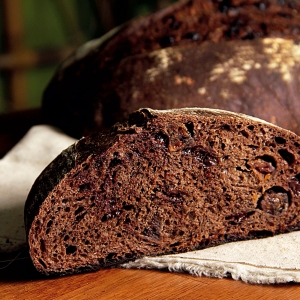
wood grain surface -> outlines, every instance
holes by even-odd
[[[35,270],[26,250],[8,255],[0,254],[0,299],[77,299],[164,299],[291,299],[300,299],[300,284],[256,285],[249,284],[229,278],[223,279],[199,277],[181,273],[171,273],[166,271],[148,270],[106,269],[90,273],[61,277],[46,277],[40,274]],[[0,149],[3,156],[26,131],[31,126],[39,123],[42,119],[39,110],[29,112],[0,116]]]
[[[105,299],[109,300],[124,299],[299,299],[300,295],[300,285],[296,284],[262,285],[253,285],[238,281],[229,278],[223,279],[202,277],[198,277],[187,274],[179,273],[171,273],[166,271],[148,270],[119,269],[117,268],[100,270],[95,272],[62,277],[46,277],[36,272],[26,252],[8,266],[6,262],[2,262],[0,266],[0,299]]]

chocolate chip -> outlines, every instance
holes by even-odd
[[[267,155],[263,155],[265,156],[257,157],[255,160],[247,162],[247,166],[251,168],[252,169],[254,169],[263,174],[269,174],[274,172],[276,168],[276,163],[273,157]]]
[[[195,147],[191,148],[187,148],[183,149],[183,154],[186,155],[190,155],[205,168],[208,168],[218,164],[218,159],[215,155],[215,154],[208,150],[201,147]]]
[[[272,188],[266,191],[260,199],[258,203],[258,208],[266,212],[267,213],[274,215],[279,215],[283,213],[288,210],[289,204],[289,196],[287,192],[281,187],[272,187]]]

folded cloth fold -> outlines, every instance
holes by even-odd
[[[300,248],[300,231],[262,239],[230,243],[197,251],[188,252],[180,254],[160,256],[161,257],[145,257],[123,265],[126,268],[140,268],[165,269],[176,272],[187,272],[191,274],[199,276],[204,275],[212,277],[226,277],[230,276],[236,280],[240,279],[246,282],[253,283],[275,283],[300,282],[300,258],[299,254]]]

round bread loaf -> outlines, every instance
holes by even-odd
[[[74,136],[79,137],[100,128],[107,127],[129,115],[132,111],[141,107],[148,107],[160,109],[185,107],[189,106],[219,108],[256,116],[296,132],[300,133],[298,116],[300,108],[299,97],[300,34],[300,2],[295,0],[189,0],[179,2],[161,11],[128,23],[115,29],[99,39],[91,41],[81,47],[62,64],[45,91],[43,99],[43,110],[49,121]]]
[[[300,138],[296,134],[261,120],[243,115],[219,110],[201,109],[182,109],[162,111],[143,109],[132,114],[126,122],[118,124],[105,133],[100,133],[83,138],[60,154],[38,177],[29,194],[25,207],[25,223],[30,255],[36,268],[46,274],[65,274],[113,266],[141,257],[172,253],[179,253],[233,241],[264,237],[300,229]]]

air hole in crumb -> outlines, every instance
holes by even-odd
[[[294,155],[287,150],[285,149],[279,149],[278,152],[283,159],[290,165],[294,163],[295,162],[295,158]]]
[[[133,210],[134,210],[134,206],[130,204],[128,204],[125,202],[123,203],[123,207],[126,211]]]
[[[221,126],[221,129],[228,131],[232,130],[231,129],[231,127],[227,124],[225,124]]]
[[[50,226],[54,223],[53,222],[52,220],[49,220],[46,226],[48,227],[52,227]]]
[[[186,122],[188,123],[184,123],[184,124],[191,136],[192,137],[194,137],[194,126],[193,122]]]
[[[66,207],[64,210],[66,211],[64,212],[69,212],[70,211],[70,207]]]
[[[89,169],[89,164],[84,164],[83,166],[83,170],[85,170],[85,171]]]
[[[39,263],[43,266],[44,269],[47,269],[47,267],[45,263],[42,259],[39,259]]]
[[[65,241],[69,240],[69,235],[65,235],[64,240]]]
[[[286,142],[286,140],[284,138],[280,137],[275,137],[275,142],[279,144],[285,144]]]
[[[80,208],[79,206],[77,210],[75,210],[75,215],[77,215],[83,211],[84,209],[83,205],[82,207],[81,205]]]
[[[246,130],[242,130],[241,132],[240,130],[241,135],[242,135],[247,138],[249,138],[249,134]]]
[[[77,251],[77,247],[73,245],[70,245],[66,247],[66,254],[68,255],[73,254]]]
[[[42,238],[40,241],[40,250],[43,252],[47,251],[46,250],[45,242]]]
[[[84,197],[79,197],[81,198],[77,198],[76,201],[78,201],[78,202],[83,200],[84,199],[86,198]]]
[[[90,189],[90,184],[88,183],[83,184],[79,185],[78,190],[79,192],[82,191],[89,189]]]
[[[81,214],[76,216],[76,222],[78,223],[83,219],[87,212],[85,212]]]
[[[122,162],[122,160],[118,158],[118,154],[119,156],[118,152],[115,152],[114,154],[114,158],[110,161],[109,168],[112,168],[116,166],[121,164]]]
[[[116,257],[117,253],[109,253],[106,257],[107,260],[110,260]]]
[[[180,242],[176,242],[172,244],[171,243],[170,247],[175,247],[180,245]]]
[[[254,126],[253,125],[249,125],[247,128],[252,131],[254,130]]]

